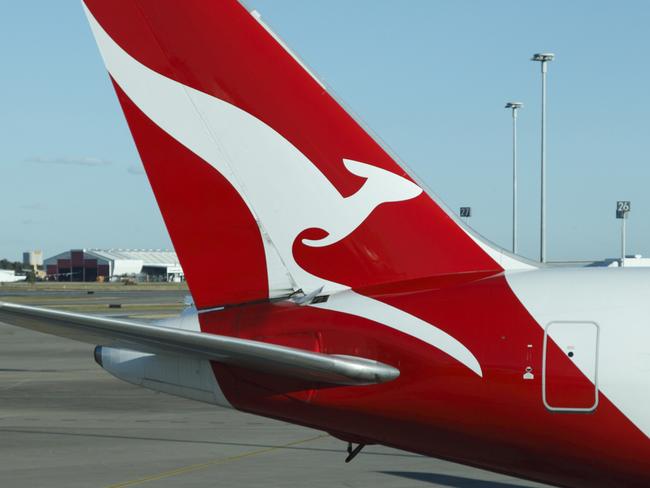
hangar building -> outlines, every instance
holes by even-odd
[[[73,249],[45,259],[44,264],[47,279],[61,281],[82,281],[91,282],[103,279],[107,281],[122,277],[134,277],[148,281],[171,281],[178,282],[184,280],[184,275],[175,251],[146,249]]]

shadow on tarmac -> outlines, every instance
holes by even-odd
[[[493,481],[486,481],[463,477],[434,473],[399,471],[382,471],[381,473],[400,477],[418,481],[431,483],[453,488],[528,488],[523,485]]]

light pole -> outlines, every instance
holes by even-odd
[[[542,104],[541,127],[541,191],[540,230],[540,262],[546,262],[546,243],[545,239],[546,223],[545,193],[546,189],[546,135],[546,85],[547,63],[554,59],[554,53],[536,53],[530,60],[540,62],[541,66],[542,80]]]
[[[523,107],[523,103],[519,102],[508,102],[504,107],[512,109],[512,151],[513,163],[512,176],[513,180],[512,183],[513,187],[512,194],[512,251],[515,255],[517,252],[517,110]]]
[[[622,220],[621,229],[621,261],[620,265],[621,267],[625,266],[626,252],[626,221],[629,214],[631,210],[631,201],[617,201],[616,214],[616,218]]]

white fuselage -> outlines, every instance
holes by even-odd
[[[650,372],[650,269],[634,268],[549,268],[526,272],[514,272],[506,274],[508,283],[518,298],[541,327],[547,328],[552,323],[596,323],[599,333],[597,356],[597,388],[605,395],[646,435],[650,435],[650,390],[647,386]],[[589,365],[581,364],[579,354],[572,358],[577,367],[589,377]]]

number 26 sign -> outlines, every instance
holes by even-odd
[[[616,217],[617,219],[621,219],[626,218],[627,214],[630,212],[631,208],[631,202],[629,201],[617,201],[616,212]]]

